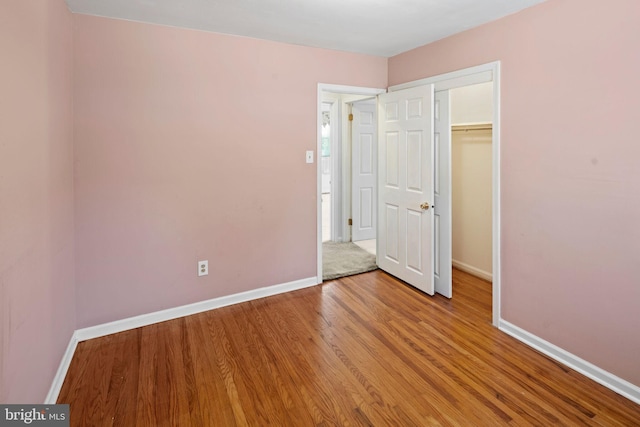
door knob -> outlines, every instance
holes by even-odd
[[[422,210],[427,210],[431,207],[430,206],[428,202],[425,202],[420,205],[420,206]]]

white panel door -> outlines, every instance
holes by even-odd
[[[377,239],[377,260],[380,268],[430,295],[434,295],[434,218],[432,206],[434,201],[434,174],[433,115],[434,93],[433,85],[426,85],[379,95],[378,190],[378,213],[379,223]]]
[[[435,92],[434,117],[434,151],[435,157],[434,180],[434,234],[434,258],[435,292],[439,293],[448,298],[452,297],[452,242],[451,221],[452,209],[451,186],[451,136],[450,113],[450,97],[449,90]]]
[[[376,193],[377,145],[376,101],[373,99],[352,104],[353,119],[352,124],[352,241],[376,239],[376,226],[377,216]]]

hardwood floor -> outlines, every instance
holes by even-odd
[[[491,284],[454,269],[454,298],[428,297],[380,271],[344,278],[311,288],[241,304],[79,343],[58,401],[71,404],[71,426],[323,426],[344,425],[405,426],[454,425],[466,426],[547,425],[640,426],[640,406],[542,355],[491,326]]]

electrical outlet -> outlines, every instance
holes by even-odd
[[[203,276],[208,275],[208,260],[204,260],[202,261],[198,261],[198,276]]]

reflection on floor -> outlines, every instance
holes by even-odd
[[[376,253],[376,239],[373,239],[369,240],[365,240],[352,242],[354,243],[366,251],[375,255]]]

